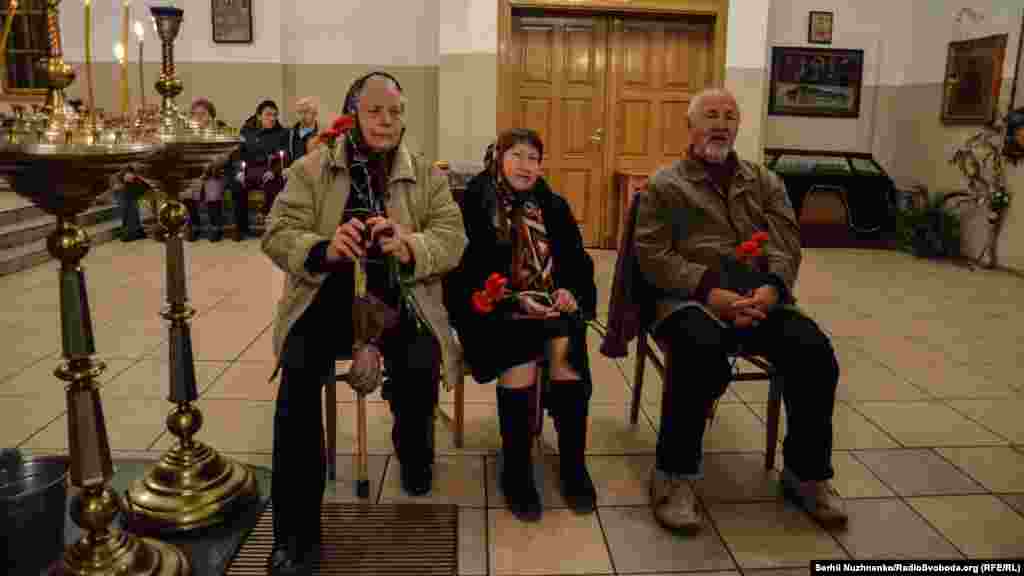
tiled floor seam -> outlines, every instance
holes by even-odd
[[[913,506],[907,501],[906,497],[900,494],[894,487],[890,485],[877,475],[874,470],[858,457],[856,451],[850,451],[851,456],[871,473],[884,486],[891,491],[895,498],[899,500],[903,505],[910,509],[912,513],[918,517],[940,537],[963,557],[969,557],[958,547],[942,532],[935,526],[922,514]]]
[[[1012,446],[1014,443],[1012,439],[990,428],[978,419],[975,418],[963,411],[959,410],[949,402],[947,401],[940,400],[941,403],[952,410],[957,414],[974,423],[986,431],[1005,441],[1007,446]],[[972,398],[973,401],[981,400],[985,400],[987,399]]]
[[[15,445],[15,448],[19,448],[32,440],[36,436],[43,432],[48,427],[56,422],[67,414],[67,410],[65,409],[60,412],[57,416],[48,421],[41,427],[36,430],[23,440]]]

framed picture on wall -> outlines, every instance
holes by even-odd
[[[850,50],[798,47],[772,47],[772,57],[768,115],[791,116],[857,118],[860,112],[864,57],[864,50]]]
[[[253,0],[211,0],[212,4],[211,14],[212,18],[213,41],[217,43],[230,44],[251,44],[253,40]]]
[[[814,11],[809,12],[808,35],[808,42],[814,44],[824,44],[829,45],[832,43],[833,29],[833,22],[834,16],[832,12]]]
[[[947,125],[987,125],[995,120],[1001,87],[1006,47],[1008,38],[1005,33],[981,38],[951,42],[948,47],[946,70],[942,100],[941,122]]]

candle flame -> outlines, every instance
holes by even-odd
[[[144,35],[144,28],[140,21],[136,20],[134,23],[134,32],[139,42],[142,42]]]
[[[91,0],[84,0],[84,3],[85,7],[90,7],[91,3]]]
[[[118,62],[123,63],[125,58],[125,46],[119,42],[114,45],[114,53],[115,57]]]

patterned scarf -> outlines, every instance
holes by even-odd
[[[509,277],[512,289],[551,292],[554,288],[553,275],[553,262],[550,243],[544,222],[541,208],[532,191],[524,192],[515,191],[508,185],[496,162],[493,170],[499,207],[495,210],[496,226],[500,241],[510,242],[512,246],[512,264]],[[500,158],[502,154],[496,153],[494,158]]]

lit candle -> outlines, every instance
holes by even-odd
[[[124,44],[118,42],[114,47],[114,55],[116,60],[119,64],[121,69],[120,82],[120,93],[121,115],[128,115],[129,100],[130,98],[128,86],[127,69],[126,53]]]
[[[120,55],[118,58],[121,70],[121,114],[127,117],[130,101],[130,95],[128,77],[127,54],[127,48],[129,43],[130,27],[131,0],[124,0],[122,8],[122,23],[120,47]]]
[[[17,8],[18,3],[17,0],[10,0],[8,6],[6,19],[2,35],[0,39],[0,56],[5,56],[8,38],[12,28],[14,16]],[[4,62],[0,65],[6,65],[6,61],[4,58]]]
[[[145,110],[146,104],[146,94],[144,78],[144,52],[143,48],[144,44],[144,27],[137,19],[134,24],[134,31],[137,38],[139,55],[138,63],[139,73],[140,97],[141,109]]]
[[[85,44],[85,59],[87,79],[87,90],[89,114],[91,122],[91,126],[95,127],[95,114],[94,85],[92,65],[92,25],[91,0],[84,0]]]

